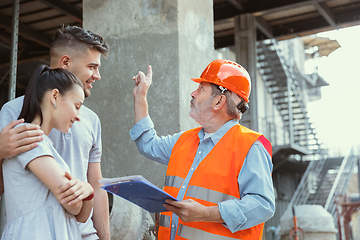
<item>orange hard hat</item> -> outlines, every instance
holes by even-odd
[[[201,81],[212,83],[225,88],[237,94],[242,98],[248,103],[251,89],[251,80],[249,75],[247,71],[240,65],[234,62],[228,60],[218,59],[213,61],[208,65],[199,78],[192,78],[192,80],[198,83],[203,82]]]

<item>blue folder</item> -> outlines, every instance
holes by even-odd
[[[167,211],[163,205],[166,199],[176,200],[176,199],[147,180],[139,175],[131,176],[111,179],[105,180],[99,180],[105,186],[102,186],[103,189],[111,193],[121,197],[131,202],[152,213],[161,212]]]

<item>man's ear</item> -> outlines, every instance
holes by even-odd
[[[69,58],[71,57],[67,55],[63,55],[60,60],[60,68],[67,69],[69,67],[71,58]]]
[[[220,95],[215,98],[216,102],[214,106],[214,110],[218,110],[222,108],[226,102],[226,97],[223,93],[222,95]]]
[[[55,106],[56,106],[57,102],[59,101],[59,97],[60,95],[59,90],[55,88],[55,90],[54,88],[51,92],[50,100],[52,105]]]

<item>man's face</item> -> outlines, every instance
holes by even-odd
[[[211,119],[213,112],[213,111],[212,107],[214,98],[212,96],[212,88],[210,84],[210,83],[205,82],[201,82],[196,90],[191,93],[192,98],[190,102],[191,103],[190,107],[191,107],[189,114],[193,119],[201,125],[202,125]]]
[[[96,50],[92,49],[87,49],[86,53],[73,59],[72,59],[71,63],[68,68],[69,72],[70,71],[78,77],[83,84],[84,85],[84,89],[85,97],[91,96],[90,95],[90,89],[92,88],[92,84],[96,81],[94,80],[100,80],[101,77],[99,72],[101,53]]]

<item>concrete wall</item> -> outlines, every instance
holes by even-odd
[[[102,79],[94,84],[91,95],[84,103],[98,114],[102,123],[103,154],[102,159],[102,171],[104,177],[116,177],[135,174],[140,174],[159,186],[163,186],[166,166],[147,159],[139,154],[135,145],[129,137],[129,132],[133,125],[133,97],[132,92],[134,85],[132,78],[140,70],[146,72],[148,63],[153,66],[153,83],[148,93],[149,111],[159,135],[175,133],[197,125],[188,115],[190,108],[190,92],[198,86],[191,81],[189,77],[198,77],[210,61],[214,59],[213,38],[213,17],[212,0],[193,1],[189,0],[160,0],[156,1],[140,0],[115,0],[109,1],[83,0],[83,27],[103,35],[110,46],[110,53],[107,59],[102,58],[102,64],[100,68]]]

